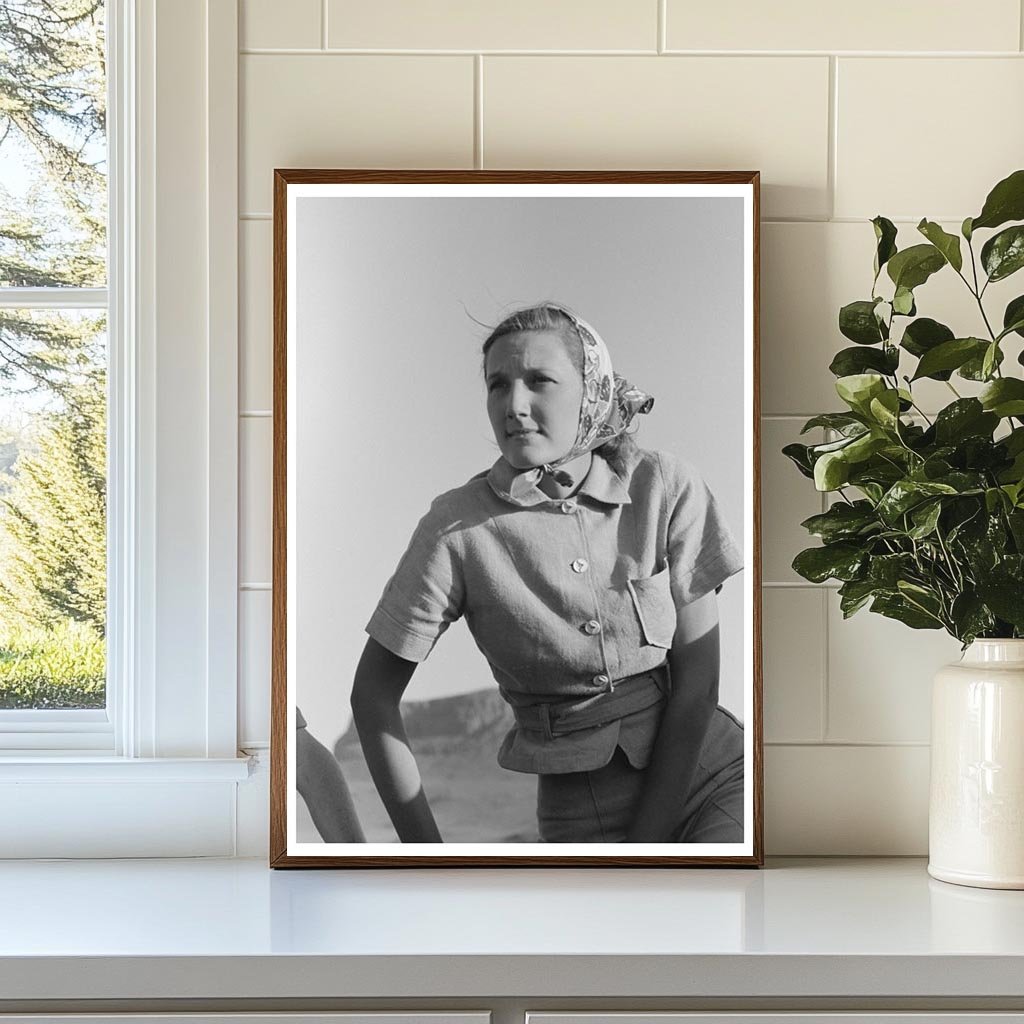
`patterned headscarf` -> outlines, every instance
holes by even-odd
[[[649,413],[654,404],[654,398],[614,372],[607,347],[595,329],[569,310],[554,303],[545,303],[547,307],[559,311],[569,318],[582,344],[583,358],[583,394],[576,440],[567,453],[555,460],[527,472],[537,484],[545,473],[552,475],[559,483],[570,485],[572,481],[567,474],[557,472],[559,467],[600,446],[624,432],[636,415]]]

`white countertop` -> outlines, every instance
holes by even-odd
[[[971,889],[931,880],[921,859],[770,859],[766,869],[551,869],[269,870],[263,861],[219,859],[0,863],[0,1000],[110,999],[211,998],[357,997],[672,996],[693,998],[785,996],[1024,997],[1024,893]]]

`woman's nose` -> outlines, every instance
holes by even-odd
[[[508,391],[506,413],[509,418],[513,419],[529,414],[529,395],[528,390],[523,382],[517,381],[512,383]]]

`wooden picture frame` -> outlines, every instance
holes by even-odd
[[[759,308],[759,172],[275,170],[271,863],[275,867],[758,866],[763,863],[758,307]],[[504,460],[491,393],[515,388],[533,350],[511,358],[509,378],[484,380],[481,346],[492,328],[512,311],[541,304],[564,308],[582,343],[605,342],[615,370],[654,396],[649,414],[635,416],[639,451],[627,472],[591,452],[588,475],[562,510],[576,512],[594,570],[582,556],[550,571],[566,572],[554,614],[573,633],[549,637],[520,605],[501,608],[476,580],[494,570],[470,529],[508,548],[508,565],[520,567],[521,552],[511,549],[506,526],[534,529],[537,544],[553,543],[562,519],[524,519],[557,498],[531,490],[541,503],[525,506],[496,490],[495,468],[530,474]],[[702,719],[691,675],[712,670],[695,646],[663,638],[645,620],[640,591],[659,574],[678,615],[685,579],[704,581],[692,600],[719,609],[718,708]],[[606,702],[650,683],[660,657],[692,684],[688,689],[658,676],[660,702],[640,712]],[[441,839],[400,841],[385,802],[419,821],[424,800]],[[553,680],[535,706],[510,708],[509,678],[539,672]],[[658,563],[642,567],[632,548],[647,517],[666,533]],[[580,672],[613,665],[641,666],[627,677],[595,676],[595,699],[572,696]],[[416,668],[401,708],[408,746],[387,719],[397,689],[390,673]],[[482,604],[505,622],[514,665],[483,635]],[[602,622],[571,622],[581,593],[608,619],[602,635],[579,655],[582,632],[602,632]],[[444,570],[423,539],[462,532]],[[409,615],[433,615],[435,602],[446,616],[426,637],[394,608],[409,606]],[[715,549],[709,506],[736,542],[731,556]],[[554,643],[573,651],[558,681],[543,658]],[[367,735],[377,769],[398,763],[384,788],[375,785],[364,749]],[[687,728],[707,738],[693,756],[673,753]],[[657,808],[647,838],[634,838],[623,824]],[[689,774],[686,802],[665,782],[678,765]],[[351,680],[360,674],[360,731],[350,721]],[[596,749],[613,731],[613,763],[598,765]],[[522,737],[538,741],[520,763],[507,753]],[[453,501],[503,505],[474,517]],[[515,577],[506,593],[530,590],[529,569]],[[407,791],[410,750],[423,787]],[[410,579],[425,580],[415,599],[404,596]],[[449,618],[464,618],[432,651]],[[388,630],[367,636],[371,615]],[[574,733],[552,732],[552,715]]]

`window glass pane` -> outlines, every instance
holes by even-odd
[[[78,287],[103,285],[106,280],[106,94],[104,37],[104,6],[101,0],[0,0],[0,287]]]
[[[106,560],[106,352],[105,315],[100,311],[60,311],[0,309],[0,708],[88,708],[105,706]]]

